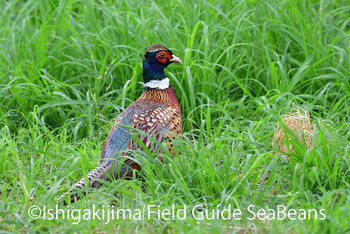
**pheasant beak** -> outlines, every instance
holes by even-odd
[[[174,55],[171,56],[173,57],[169,60],[172,62],[174,62],[178,63],[183,64],[181,59]]]

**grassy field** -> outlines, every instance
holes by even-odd
[[[339,233],[350,232],[350,43],[350,7],[346,0],[322,1],[287,0],[197,1],[138,1],[8,0],[1,0],[0,37],[0,230],[27,232],[79,232],[102,231],[181,232],[213,231],[232,232],[292,232]],[[102,221],[98,220],[34,219],[29,217],[28,209],[33,206],[54,208],[57,197],[98,164],[103,143],[117,115],[142,93],[142,56],[148,45],[160,43],[166,46],[182,59],[184,65],[170,65],[166,72],[175,90],[183,112],[184,136],[175,144],[179,154],[173,158],[166,153],[164,164],[143,152],[134,152],[143,167],[143,179],[123,180],[107,183],[99,190],[89,189],[87,197],[68,207],[58,207],[64,210],[102,208],[114,204],[115,208],[139,209],[150,204],[163,209],[181,209],[186,205],[189,211],[198,204],[209,210],[240,209],[243,214],[241,220],[205,219],[200,221],[188,214],[186,220],[147,219]],[[308,111],[315,124],[311,148],[301,142],[289,131],[291,138],[286,144],[293,145],[294,152],[283,153],[271,144],[277,123],[282,123],[281,115],[290,113],[293,103]],[[264,209],[272,213],[280,204],[299,213],[304,209],[324,210],[325,219],[316,218],[276,219],[252,218],[248,205],[256,206],[253,210]],[[280,160],[285,153],[290,157],[290,161]]]

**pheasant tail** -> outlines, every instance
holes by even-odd
[[[109,171],[111,168],[110,164],[101,164],[87,174],[87,178],[89,182],[89,187],[95,188],[99,188],[102,184],[99,180],[105,180],[107,181],[109,177],[108,175]],[[85,178],[83,178],[74,185],[72,187],[69,192],[67,192],[63,194],[57,199],[59,204],[63,204],[66,205],[66,203],[64,199],[69,193],[70,195],[70,199],[71,203],[74,203],[75,201],[80,199],[80,194],[76,191],[87,187],[86,186]],[[85,192],[82,193],[85,195]]]

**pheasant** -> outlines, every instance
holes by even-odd
[[[143,150],[142,146],[132,137],[136,134],[140,141],[146,147],[154,154],[159,154],[158,144],[152,144],[150,137],[152,137],[159,142],[165,141],[170,153],[175,153],[171,140],[182,134],[182,116],[180,107],[177,98],[169,80],[164,73],[164,69],[171,63],[182,63],[181,59],[177,57],[167,48],[158,44],[156,44],[149,47],[144,54],[143,63],[143,68],[144,90],[140,97],[121,113],[117,118],[102,148],[100,165],[87,174],[89,187],[97,188],[101,186],[103,180],[108,181],[110,177],[108,176],[111,172],[114,179],[125,177],[132,176],[133,169],[141,170],[141,166],[136,163],[130,150],[137,149]],[[86,187],[86,183],[85,178],[83,178],[73,186],[69,192],[71,204],[81,198],[76,190],[81,189]],[[62,195],[57,199],[59,203],[66,204],[64,199],[68,194],[68,192]]]

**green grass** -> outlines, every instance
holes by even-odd
[[[260,0],[230,1],[115,1],[1,0],[0,25],[0,230],[28,232],[79,232],[102,231],[178,232],[219,231],[344,233],[349,232],[350,202],[350,159],[349,154],[350,128],[350,8],[347,1]],[[117,115],[142,93],[142,56],[148,46],[156,43],[164,44],[185,63],[168,67],[167,74],[175,90],[183,112],[184,137],[176,142],[178,155],[174,158],[166,153],[164,165],[146,153],[134,152],[143,167],[143,179],[123,180],[108,183],[99,190],[89,190],[87,197],[74,204],[71,208],[87,209],[115,204],[117,208],[139,209],[148,204],[169,208],[175,203],[180,209],[184,204],[191,207],[202,203],[207,209],[224,208],[231,204],[233,209],[241,209],[244,214],[242,221],[206,220],[198,221],[190,217],[185,220],[116,220],[106,224],[100,220],[84,221],[73,225],[74,220],[32,220],[26,210],[33,205],[54,207],[57,197],[99,163],[99,155],[105,139]],[[332,121],[332,127],[320,126],[316,132],[311,150],[295,140],[288,142],[296,147],[289,163],[279,160],[274,157],[282,154],[272,147],[273,133],[281,115],[289,112],[293,102],[310,112],[313,120]],[[247,207],[252,204],[263,209],[275,209],[281,203],[289,209],[325,209],[326,220],[248,220]],[[266,183],[258,183],[267,176],[267,170],[272,171]]]

